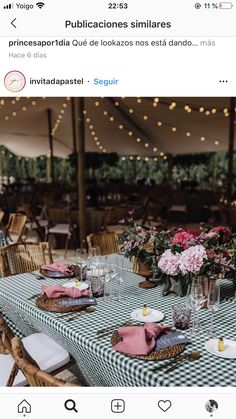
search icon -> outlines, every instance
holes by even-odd
[[[78,410],[76,408],[76,404],[74,400],[73,399],[69,399],[65,401],[64,406],[66,410],[71,411],[73,410],[74,412],[78,413]]]

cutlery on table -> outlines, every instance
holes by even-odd
[[[103,329],[101,329],[97,331],[97,335],[107,332],[110,330],[113,330],[118,328],[122,326],[124,326],[128,324],[128,325],[134,321],[130,320],[122,324],[117,324],[109,326]]]
[[[107,330],[104,329],[104,332],[97,333],[96,338],[98,339],[108,335],[118,328],[120,327],[127,326],[131,325],[133,322],[131,319],[130,321],[128,321],[120,325],[118,325],[107,328]]]
[[[31,297],[27,298],[27,300],[32,300],[36,298],[42,294],[37,293],[37,294],[32,295]]]
[[[70,312],[57,316],[60,320],[62,317],[62,319],[66,318],[66,321],[70,321],[69,320],[82,314],[85,313],[89,314],[95,311],[95,307],[91,306],[89,306],[84,309],[85,310],[74,312]]]
[[[170,367],[178,361],[179,361],[184,357],[186,356],[184,355],[178,355],[176,356],[170,360],[169,360],[163,364],[162,365],[158,365],[157,367],[152,368],[152,371],[156,372],[157,371]]]
[[[37,280],[45,280],[46,278],[39,273],[37,272],[30,272],[30,274],[34,276]]]
[[[164,369],[164,373],[168,373],[172,372],[175,368],[177,368],[182,361],[193,361],[198,360],[201,356],[200,352],[196,351],[193,351],[193,352],[183,355],[183,357],[179,360],[177,359],[175,363],[174,361],[174,365],[169,368],[168,367],[165,371]]]

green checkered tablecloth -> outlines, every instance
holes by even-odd
[[[39,291],[42,284],[55,284],[55,280],[48,279],[40,281],[30,274],[23,274],[0,280],[0,306],[6,311],[8,315],[22,330],[25,335],[37,331],[42,331],[50,336],[67,349],[76,360],[80,370],[89,385],[94,386],[236,386],[236,360],[226,360],[210,354],[204,348],[205,336],[194,337],[188,351],[197,350],[203,354],[199,360],[192,362],[184,362],[175,370],[167,375],[162,372],[153,372],[152,368],[167,361],[143,361],[127,357],[113,350],[110,341],[110,335],[97,341],[96,336],[97,330],[105,328],[110,325],[123,323],[129,319],[132,310],[146,303],[152,308],[157,308],[165,313],[165,322],[171,322],[171,305],[178,303],[183,303],[184,299],[177,297],[161,297],[162,286],[148,290],[138,288],[140,277],[130,272],[126,272],[121,292],[126,296],[126,302],[111,302],[98,300],[96,311],[91,314],[82,313],[69,323],[62,319],[59,314],[42,311],[35,306],[35,301],[27,299]],[[233,300],[233,289],[231,281],[223,281],[221,286],[222,296],[221,306],[215,317],[215,327],[219,335],[227,338],[236,339],[236,305]],[[200,316],[203,326],[210,327],[210,313],[206,310],[200,310]],[[57,282],[64,283],[63,279]]]
[[[2,311],[2,315],[3,314],[6,321],[11,328],[15,335],[22,337],[23,336],[18,328],[10,319],[5,313],[3,309]],[[0,247],[6,246],[7,244],[7,242],[4,234],[2,230],[0,230]],[[1,306],[0,308],[0,313],[1,311]]]

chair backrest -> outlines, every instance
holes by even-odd
[[[27,221],[27,216],[22,214],[14,213],[12,214],[10,214],[9,220],[7,225],[6,228],[6,237],[9,237],[12,241],[12,239],[11,235],[15,235],[17,237],[14,237],[14,241],[20,241],[24,233],[25,225]]]
[[[11,342],[12,346],[12,351],[15,362],[17,366],[22,372],[25,376],[30,386],[37,387],[50,387],[77,386],[72,384],[67,383],[63,380],[59,379],[44,371],[39,368],[36,363],[32,363],[32,359],[30,360],[28,355],[24,348],[24,347],[21,341],[18,337],[14,337]]]
[[[0,313],[0,332],[2,333],[2,337],[1,339],[3,344],[8,352],[11,352],[11,340],[13,339],[14,335],[12,331],[5,321],[3,316]]]
[[[108,206],[105,211],[104,216],[102,222],[102,226],[100,226],[104,229],[106,229],[108,225],[120,224],[119,223],[122,218],[123,219],[127,218],[128,208],[129,207],[112,207],[108,208]]]
[[[22,203],[22,206],[25,214],[30,221],[35,220],[36,217],[35,216],[32,210],[32,208],[30,204],[26,203]]]
[[[21,243],[16,243],[0,248],[0,267],[2,276],[4,277],[32,271],[40,268],[42,265],[53,262],[50,246],[47,242],[36,243],[26,242]]]
[[[91,234],[87,237],[87,242],[89,250],[92,246],[99,246],[101,250],[101,255],[104,255],[114,253],[118,253],[119,250],[118,245],[118,237],[116,233],[112,232],[108,232],[104,231],[105,232],[102,232]]]
[[[3,218],[5,214],[3,210],[1,208],[0,211],[0,225],[2,222]]]
[[[67,208],[46,208],[46,211],[47,219],[54,225],[61,223],[71,223],[71,215],[70,208],[66,207]]]

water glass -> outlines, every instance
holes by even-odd
[[[104,295],[105,281],[104,277],[96,277],[96,276],[90,278],[91,284],[91,291],[94,298],[96,298],[103,297]]]
[[[213,280],[210,280],[209,290],[207,306],[208,308],[211,312],[211,323],[209,333],[208,332],[209,337],[213,337],[215,334],[214,330],[213,329],[214,313],[219,310],[220,306],[220,280],[216,280],[212,279]]]
[[[178,305],[176,305],[172,306],[172,313],[173,323],[176,328],[176,329],[185,330],[189,328],[190,327],[191,313],[191,309],[188,305],[180,304]]]
[[[111,301],[115,300],[116,301],[120,301],[120,283],[121,283],[119,271],[117,266],[110,264],[106,275],[105,276],[105,289],[104,294],[106,299]]]
[[[91,246],[89,249],[89,257],[93,258],[100,257],[101,255],[101,250],[99,246]]]
[[[89,256],[91,263],[98,265],[100,263],[101,255],[101,250],[99,246],[93,246],[89,248]]]

